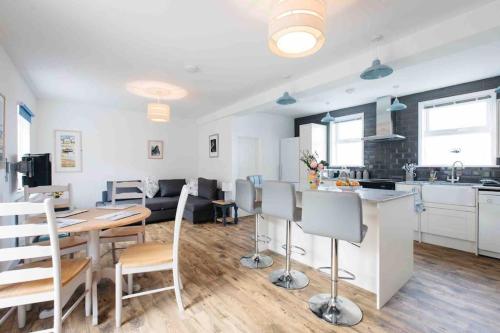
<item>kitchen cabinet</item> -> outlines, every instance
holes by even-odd
[[[421,215],[421,229],[423,233],[428,233],[434,235],[442,236],[466,241],[475,242],[476,238],[476,230],[475,211],[472,209],[468,211],[447,208],[435,207],[426,205],[426,209]]]
[[[417,193],[415,200],[421,200],[421,186],[419,185],[405,184],[398,183],[397,185],[396,183],[396,190],[399,191],[403,191]],[[419,241],[420,243],[421,241],[421,234],[420,236],[421,228],[421,214],[419,214],[414,226],[414,239]]]

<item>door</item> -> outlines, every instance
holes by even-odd
[[[238,178],[245,179],[250,175],[256,175],[261,174],[261,164],[260,143],[260,139],[252,137],[238,137],[238,174],[237,172]]]
[[[299,137],[295,137],[291,138],[282,139],[280,143],[280,180],[283,181],[295,183],[299,183],[299,157]]]

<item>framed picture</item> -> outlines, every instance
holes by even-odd
[[[6,104],[6,100],[4,95],[0,94],[0,169],[3,169],[5,165],[4,161],[5,159],[5,124]]]
[[[82,172],[82,144],[81,133],[80,131],[60,130],[55,130],[55,154],[56,172]]]
[[[209,157],[212,158],[217,158],[219,155],[219,134],[214,134],[209,136]]]
[[[148,158],[151,159],[163,159],[164,155],[164,152],[163,141],[159,140],[149,140],[148,143]]]

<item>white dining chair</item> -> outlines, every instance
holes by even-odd
[[[55,208],[64,208],[73,209],[73,193],[71,184],[66,185],[56,185],[32,187],[24,186],[24,200],[27,202],[41,202],[48,196],[54,196],[54,194],[59,192],[63,193],[63,198],[54,200]],[[85,237],[74,235],[68,235],[70,236],[59,238],[59,244],[62,255],[69,255],[73,258],[74,253],[87,250],[87,241]],[[38,245],[49,245],[49,240],[45,241],[37,242]]]
[[[145,220],[143,220],[141,225],[137,226],[131,226],[119,227],[106,230],[100,233],[100,240],[101,244],[107,244],[111,243],[112,247],[112,253],[113,263],[117,263],[116,251],[117,249],[115,243],[122,242],[132,242],[143,243],[145,239]],[[117,200],[140,199],[142,206],[145,206],[145,194],[142,181],[114,181],[112,185],[112,205],[116,204]],[[118,192],[118,189],[123,189],[122,191]],[[136,192],[137,188],[141,192]],[[130,191],[131,188],[135,191]]]
[[[182,284],[179,269],[179,246],[181,226],[185,207],[188,195],[187,185],[183,185],[176,212],[173,242],[167,244],[156,242],[149,242],[130,246],[121,255],[119,261],[116,265],[115,292],[115,311],[116,327],[120,327],[122,319],[122,300],[174,289],[179,312],[183,313],[184,309],[180,292],[182,288]],[[173,274],[173,286],[169,286],[137,293],[131,293],[130,290],[128,295],[122,297],[122,275],[163,271],[169,271],[171,270]]]
[[[33,214],[45,214],[47,223],[0,226],[0,240],[16,238],[49,235],[50,241],[49,245],[30,245],[19,247],[9,247],[0,249],[0,262],[17,262],[21,260],[48,257],[52,260],[36,261],[26,264],[19,264],[11,270],[0,272],[0,308],[10,308],[0,320],[0,331],[2,331],[1,326],[17,307],[18,311],[18,325],[22,328],[25,323],[25,306],[35,303],[53,301],[53,328],[37,332],[62,332],[62,323],[80,303],[85,298],[85,315],[89,317],[91,310],[91,294],[92,272],[89,258],[69,259],[60,259],[59,241],[52,199],[45,199],[43,203],[0,203],[0,217],[19,216]],[[62,311],[63,307],[81,284],[85,284],[84,291],[63,315]]]

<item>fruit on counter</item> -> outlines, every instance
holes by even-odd
[[[360,183],[358,181],[354,180],[348,180],[350,179],[344,180],[340,180],[340,179],[336,181],[336,185],[337,187],[346,186],[360,186]]]

